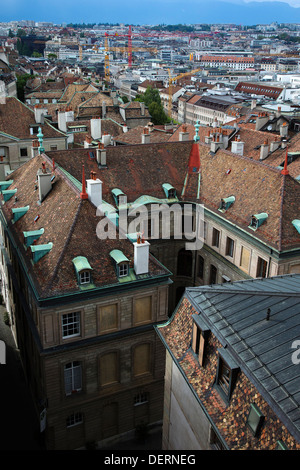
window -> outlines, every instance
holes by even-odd
[[[135,299],[134,302],[134,322],[135,324],[139,324],[147,322],[150,322],[152,318],[152,296],[146,296],[148,297],[143,297]]]
[[[112,352],[105,354],[100,357],[100,380],[101,386],[107,385],[115,383],[119,381],[118,355],[118,352]]]
[[[64,370],[65,393],[67,396],[72,394],[73,393],[78,392],[82,390],[82,370],[80,362],[76,361],[74,361],[65,365]]]
[[[251,431],[254,436],[257,437],[259,433],[262,426],[264,420],[264,416],[256,404],[252,403],[250,406],[250,409],[249,414],[247,420],[247,424]]]
[[[128,275],[129,269],[129,264],[127,263],[120,263],[118,267],[118,268],[119,277],[124,277]]]
[[[202,367],[204,365],[205,351],[205,346],[206,348],[209,332],[209,328],[205,322],[201,315],[196,314],[192,316],[193,320],[192,341],[192,348],[193,352],[197,355],[199,363]]]
[[[141,344],[137,346],[134,348],[133,359],[133,375],[136,377],[150,372],[150,352],[151,348],[149,343],[144,343],[146,344]]]
[[[80,334],[80,312],[78,311],[79,312],[74,312],[62,315],[62,334],[63,338],[67,338],[77,336],[81,335]]]
[[[220,231],[214,228],[213,227],[212,238],[212,245],[218,248],[219,247],[220,235]]]
[[[216,433],[212,427],[211,429],[210,440],[210,444],[213,449],[218,450],[223,450],[227,449],[225,447]]]
[[[258,256],[257,269],[256,277],[260,277],[265,278],[267,274],[267,261],[259,257]]]
[[[57,149],[57,145],[50,145],[50,151],[56,151]]]
[[[73,414],[67,417],[66,422],[66,426],[69,427],[75,426],[82,423],[83,421],[83,417],[81,413],[79,412],[75,413],[73,413]]]
[[[20,148],[20,157],[27,157],[28,155],[27,148]]]
[[[234,249],[234,241],[229,237],[227,237],[226,248],[226,256],[228,256],[233,257]]]
[[[191,251],[188,251],[183,248],[178,252],[177,269],[177,275],[188,276],[188,277],[192,275],[192,268],[193,256]]]
[[[80,284],[89,284],[91,279],[90,276],[90,272],[88,271],[83,271],[79,273],[79,276]]]
[[[238,365],[236,363],[227,349],[221,348],[223,349],[218,350],[219,354],[218,361],[217,373],[215,385],[221,396],[225,401],[225,402],[229,402],[230,398],[231,398],[236,381],[239,369]]]
[[[249,268],[250,256],[250,250],[242,246],[241,250],[241,254],[240,265],[241,269],[248,272]]]
[[[198,271],[197,273],[199,278],[203,279],[204,273],[204,258],[200,255],[198,255]]]
[[[109,332],[117,329],[118,327],[118,304],[113,304],[111,305],[101,306],[99,310],[99,323],[100,333]]]
[[[217,280],[217,268],[213,265],[211,265],[210,268],[210,279],[209,283],[211,284],[215,284]]]
[[[134,406],[143,404],[148,402],[148,393],[142,392],[140,392],[134,396]]]

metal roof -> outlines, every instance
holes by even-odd
[[[242,370],[255,386],[291,433],[300,441],[300,364],[294,364],[292,358],[294,341],[300,340],[300,274],[293,274],[265,279],[254,279],[201,287],[187,288],[186,292],[187,296],[209,326],[211,330],[221,343],[225,347],[230,351]],[[270,316],[268,321],[267,316],[268,308]]]
[[[86,257],[82,256],[76,256],[72,261],[74,265],[76,272],[78,272],[78,273],[84,270],[92,270],[92,268],[89,263]]]

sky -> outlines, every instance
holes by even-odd
[[[137,0],[11,0],[1,0],[0,21],[24,20],[49,21],[57,24],[66,23],[111,23],[140,24],[169,24],[218,23],[255,24],[262,23],[267,24],[273,21],[283,22],[300,23],[300,0],[249,0],[151,0],[146,1]]]

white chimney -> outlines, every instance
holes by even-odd
[[[58,126],[59,130],[66,133],[67,132],[66,119],[66,113],[64,112],[58,112]]]
[[[104,133],[102,136],[102,143],[105,145],[103,146],[107,146],[111,144],[111,135],[109,134]]]
[[[31,158],[33,158],[37,155],[39,154],[39,145],[38,140],[34,140],[32,141],[31,154]]]
[[[97,159],[97,163],[102,166],[106,166],[106,149],[105,149],[103,144],[98,144],[98,147],[96,151]]]
[[[278,140],[274,140],[276,141],[272,141],[270,144],[270,152],[273,152],[277,150],[280,146],[281,142]]]
[[[52,187],[52,180],[51,182],[52,175],[51,171],[47,168],[45,162],[42,163],[42,168],[38,170],[37,174],[38,180],[39,200],[42,202],[50,191],[51,191]]]
[[[38,124],[44,124],[44,116],[47,115],[48,112],[46,108],[43,108],[38,105],[37,105],[34,107],[35,121]]]
[[[269,153],[269,148],[267,140],[266,142],[265,140],[264,144],[261,145],[260,152],[260,160],[262,160],[266,158],[267,158],[267,157]]]
[[[140,102],[141,114],[143,117],[145,114],[145,103],[144,102]]]
[[[138,242],[133,243],[134,247],[134,266],[135,274],[137,275],[141,274],[145,274],[149,272],[149,250],[150,244],[146,241],[142,242],[142,240],[139,244]]]
[[[143,129],[142,138],[142,142],[143,144],[147,144],[150,143],[150,138],[149,129],[145,128]]]
[[[237,140],[233,140],[231,144],[231,152],[243,156],[244,152],[244,142]]]
[[[288,135],[288,126],[285,121],[281,126],[280,124],[280,136],[283,137],[287,137]]]
[[[123,133],[127,133],[128,131],[128,126],[127,125],[123,125]]]
[[[88,179],[86,183],[87,183],[87,189],[86,189],[88,196],[89,201],[95,206],[97,207],[102,204],[102,182],[101,180],[97,178],[98,179]]]
[[[91,135],[94,140],[97,140],[101,138],[101,119],[96,119],[94,118],[90,120],[91,134]]]
[[[106,103],[104,100],[102,103],[102,118],[103,120],[106,116]]]
[[[5,170],[5,164],[4,162],[0,162],[0,181],[4,181],[6,177]]]
[[[255,130],[260,130],[269,120],[269,115],[266,113],[262,113],[257,116],[256,121]]]
[[[189,132],[188,134],[186,126],[183,125],[182,127],[182,131],[180,132],[179,133],[179,141],[185,141],[189,140]]]
[[[90,136],[86,136],[84,143],[84,148],[88,148],[92,147],[92,138]]]
[[[74,111],[70,109],[67,109],[65,112],[66,123],[67,122],[73,122],[74,120]]]

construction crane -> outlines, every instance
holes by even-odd
[[[183,73],[175,77],[171,77],[171,73],[169,68],[168,70],[169,74],[169,94],[168,107],[168,111],[169,117],[171,117],[172,109],[172,86],[173,82],[179,79],[184,77],[189,76],[202,70],[202,68],[198,68],[189,72]]]

